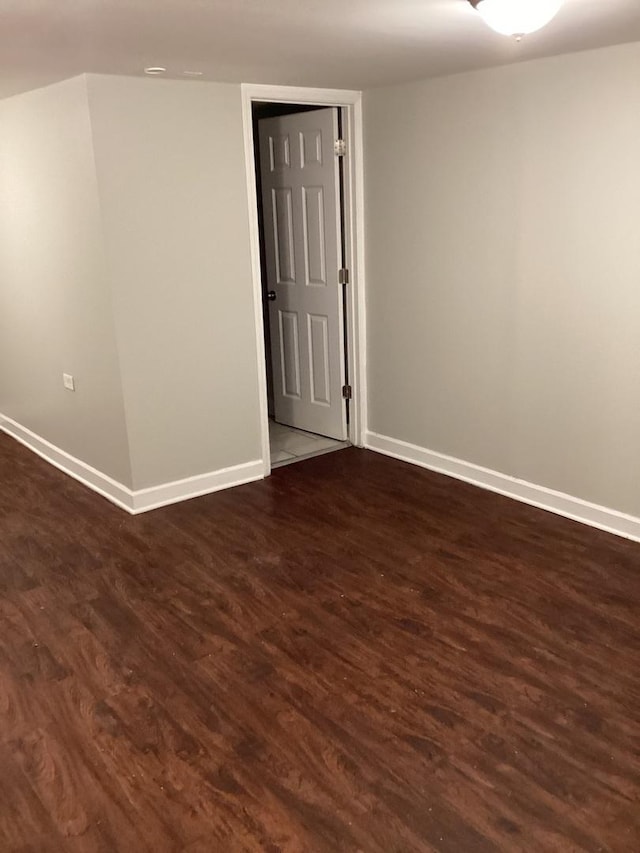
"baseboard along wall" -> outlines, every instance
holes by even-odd
[[[365,435],[365,448],[463,481],[625,538],[640,542],[640,518],[598,505],[567,494],[550,489],[403,441],[368,431]]]
[[[51,443],[10,418],[0,415],[0,430],[12,437],[55,467],[87,486],[114,504],[133,515],[235,486],[262,479],[264,475],[263,460],[257,460],[199,475],[139,490],[132,490]]]
[[[403,441],[368,431],[364,435],[364,446],[368,449],[460,480],[622,537],[640,542],[640,518],[589,502],[576,497],[541,486]],[[10,418],[0,415],[0,429],[48,462],[132,515],[261,479],[265,476],[263,460],[257,460],[140,490],[132,490],[63,450]]]

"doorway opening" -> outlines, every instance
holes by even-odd
[[[340,108],[314,105],[261,102],[252,104],[252,117],[259,231],[270,459],[271,469],[349,446],[348,433],[349,418],[347,344],[345,333],[345,296],[341,273],[345,263],[343,167],[335,146],[341,137],[342,117]]]
[[[294,100],[294,91],[279,86],[272,100],[262,87],[243,87],[244,116],[250,204],[254,206],[252,245],[254,269],[254,295],[261,321],[258,346],[265,359],[259,367],[264,379],[261,394],[265,475],[274,467],[362,443],[364,387],[360,385],[363,316],[358,297],[362,259],[356,236],[361,226],[356,217],[356,109],[360,104],[360,93],[340,92],[349,102],[344,106],[334,100],[335,93],[321,90],[318,101],[312,95],[318,91],[294,90],[304,97]]]
[[[345,164],[347,145],[344,131],[347,121],[344,107],[313,103],[254,101],[250,103],[260,268],[260,287],[269,444],[269,469],[347,447],[353,442],[350,428],[353,385],[350,375],[348,210]]]

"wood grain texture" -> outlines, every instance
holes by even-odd
[[[267,480],[131,518],[0,434],[0,850],[36,853],[138,851],[200,853],[378,853],[520,851],[638,853],[640,844],[640,546],[453,480],[365,451],[350,449],[280,469]]]

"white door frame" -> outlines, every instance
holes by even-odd
[[[353,390],[353,397],[350,403],[349,441],[356,446],[363,447],[367,420],[365,321],[364,192],[362,104],[362,93],[357,91],[248,84],[242,84],[242,105],[254,303],[262,454],[265,477],[271,473],[263,308],[257,192],[254,153],[252,102],[265,102],[342,107],[346,118],[343,132],[347,145],[344,175],[346,264],[350,274],[350,282],[347,288],[347,314],[345,318],[348,347],[347,358],[349,377]]]

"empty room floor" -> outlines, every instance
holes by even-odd
[[[350,446],[348,441],[341,441],[290,427],[270,420],[269,425],[271,467],[277,467],[297,461],[341,449]]]
[[[0,850],[44,853],[137,851],[200,853],[376,853],[520,851],[638,853],[640,845],[640,545],[371,452],[350,448],[279,469],[269,479],[131,518],[0,433]]]

